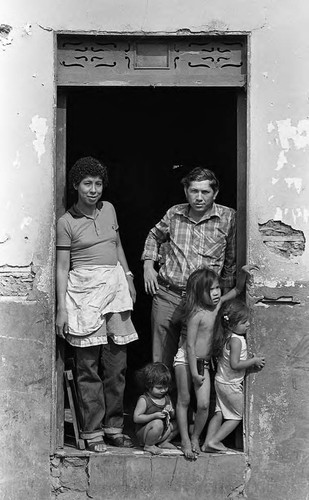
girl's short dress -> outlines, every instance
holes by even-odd
[[[244,403],[243,384],[246,370],[233,370],[230,365],[230,352],[225,343],[223,350],[222,357],[219,359],[217,371],[215,378],[216,402],[215,412],[222,411],[223,418],[227,420],[242,420],[243,416]],[[241,343],[241,349],[240,360],[247,360],[247,345],[244,337],[233,333],[230,338],[238,338]]]

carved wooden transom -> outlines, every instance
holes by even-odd
[[[124,37],[84,36],[68,36],[60,35],[58,39],[58,57],[57,80],[58,85],[129,85],[136,86],[143,85],[216,86],[244,86],[246,81],[246,41],[244,37],[221,36],[172,38],[140,37]]]

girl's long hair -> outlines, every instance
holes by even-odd
[[[211,269],[206,267],[202,267],[194,271],[189,277],[187,282],[186,291],[186,300],[184,305],[183,316],[184,320],[188,320],[198,309],[210,309],[213,305],[210,296],[210,289],[214,282],[219,280],[217,273]]]
[[[215,358],[219,358],[222,354],[223,348],[226,342],[231,335],[234,327],[240,322],[244,322],[248,319],[249,315],[249,308],[242,300],[238,299],[234,299],[223,304],[217,316],[214,331],[212,350],[212,354]]]

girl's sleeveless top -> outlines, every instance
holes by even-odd
[[[236,384],[240,383],[244,380],[246,369],[238,370],[233,370],[230,365],[230,350],[228,350],[225,343],[223,348],[223,352],[218,362],[217,371],[215,378],[218,382],[229,384]],[[241,349],[240,360],[242,361],[247,360],[247,345],[246,341],[244,337],[233,333],[230,338],[236,338],[240,340],[241,344]]]

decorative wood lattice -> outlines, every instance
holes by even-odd
[[[69,37],[61,36],[58,40],[58,85],[106,85],[110,84],[135,85],[161,85],[244,86],[246,74],[246,44],[244,38],[226,37],[217,37],[176,39],[134,38],[108,39],[104,37],[73,36]]]

